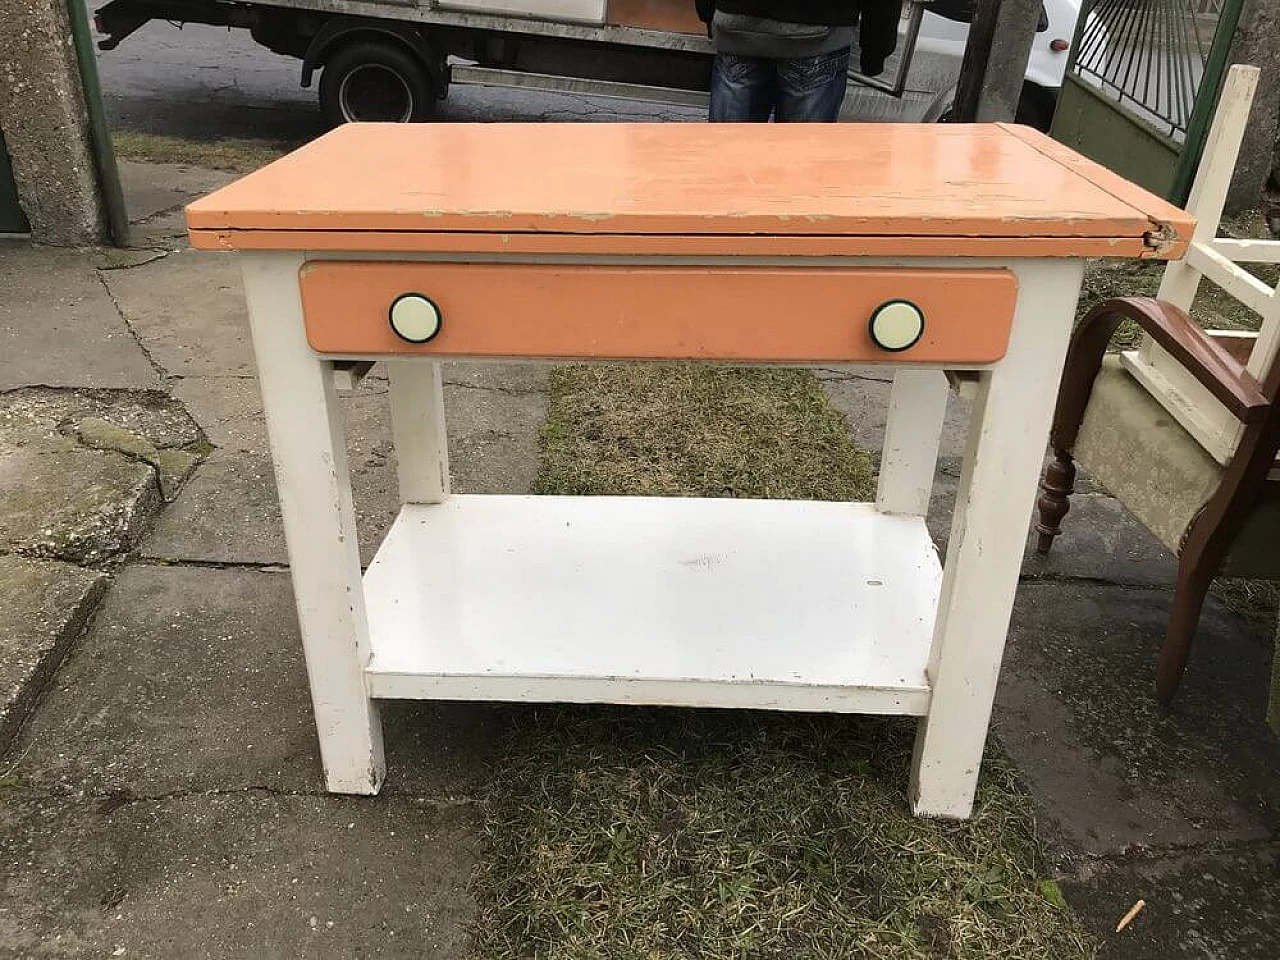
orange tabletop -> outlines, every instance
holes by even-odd
[[[799,124],[349,124],[188,207],[192,245],[202,249],[710,255],[1057,256],[1181,257],[1194,225],[1188,214],[1029,128],[1011,125]]]

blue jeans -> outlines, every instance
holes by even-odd
[[[771,59],[744,57],[730,54],[717,54],[713,67],[709,118],[711,122],[767,122],[772,114],[778,122],[835,122],[846,91],[850,52],[848,48],[819,56],[789,59]]]

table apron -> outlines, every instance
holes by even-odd
[[[324,260],[307,262],[299,272],[308,343],[317,353],[330,356],[407,356],[532,358],[712,360],[751,363],[895,363],[961,367],[994,364],[1005,354],[1018,293],[1017,279],[1009,269],[986,268],[707,266],[492,263],[485,264]],[[920,338],[901,350],[888,349],[871,334],[870,321],[877,308],[896,301],[909,301],[924,315]],[[424,342],[409,342],[388,321],[392,306],[406,296],[428,300],[439,310],[439,332]]]

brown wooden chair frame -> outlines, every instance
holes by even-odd
[[[1046,467],[1038,503],[1038,553],[1047,554],[1069,508],[1076,472],[1072,454],[1094,383],[1113,334],[1123,320],[1132,320],[1173,356],[1245,426],[1239,444],[1227,463],[1216,489],[1185,530],[1178,552],[1179,567],[1167,635],[1158,660],[1155,683],[1157,698],[1166,705],[1173,699],[1182,678],[1206,594],[1242,527],[1260,499],[1274,467],[1280,439],[1280,416],[1277,397],[1280,392],[1280,361],[1273,364],[1261,385],[1222,344],[1205,334],[1181,307],[1153,298],[1117,298],[1098,303],[1084,318],[1071,340],[1051,433],[1051,445],[1056,459]]]

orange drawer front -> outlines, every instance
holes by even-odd
[[[1016,277],[1007,270],[781,268],[459,264],[359,261],[315,261],[302,266],[300,282],[308,341],[315,352],[344,356],[431,355],[435,356],[723,360],[753,362],[914,362],[965,365],[993,363],[1005,354],[1017,293]],[[918,339],[885,337],[878,318],[875,335],[897,349],[886,349],[873,338],[872,319],[883,306],[908,302],[923,319]],[[410,342],[397,333],[391,322],[392,306],[406,298],[438,317],[438,326],[398,324],[422,341],[422,329],[435,330],[425,342]],[[881,314],[901,318],[902,306]]]

